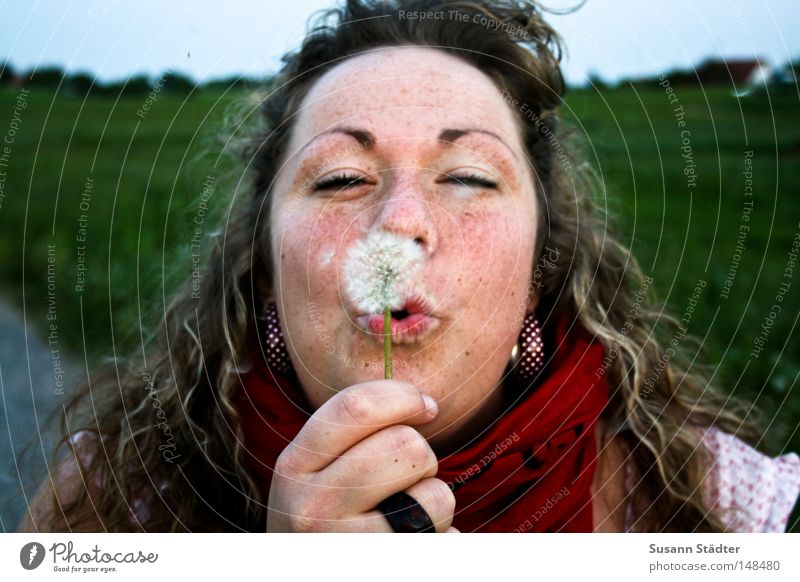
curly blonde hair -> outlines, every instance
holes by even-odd
[[[189,279],[167,307],[160,331],[146,344],[147,367],[133,357],[98,370],[69,406],[62,445],[71,448],[70,436],[81,430],[97,435],[97,455],[82,468],[85,479],[97,484],[61,508],[67,529],[79,529],[86,514],[96,513],[108,531],[265,531],[266,492],[259,490],[245,465],[247,455],[234,397],[241,384],[239,368],[258,335],[257,324],[272,291],[269,198],[302,100],[319,77],[346,58],[368,50],[397,45],[427,46],[455,55],[488,75],[500,90],[527,106],[517,112],[529,162],[534,170],[540,215],[535,265],[548,247],[547,269],[536,269],[539,317],[546,329],[556,313],[568,312],[605,345],[607,358],[598,373],[607,376],[612,396],[603,416],[628,446],[639,477],[633,495],[637,521],[647,531],[724,531],[723,521],[703,504],[701,485],[710,459],[701,439],[702,428],[714,425],[745,438],[756,438],[755,429],[684,355],[686,341],[672,342],[683,330],[678,319],[665,314],[631,252],[615,239],[595,197],[597,181],[580,158],[559,113],[566,87],[560,71],[561,39],[542,17],[542,10],[531,2],[399,1],[348,0],[344,6],[321,14],[297,51],[284,57],[284,64],[261,108],[261,128],[242,150],[252,177],[247,197],[237,197],[205,267],[199,294]],[[459,13],[461,18],[414,20],[402,17],[401,11]],[[144,518],[131,520],[132,503],[149,498]]]

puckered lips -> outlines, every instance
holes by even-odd
[[[414,295],[406,299],[402,309],[392,311],[391,326],[391,338],[393,344],[409,344],[421,340],[433,331],[439,325],[439,319],[432,313],[424,299],[418,295]],[[384,323],[384,315],[380,314],[367,314],[356,316],[356,322],[359,328],[365,331],[379,344],[383,345]]]

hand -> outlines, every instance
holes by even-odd
[[[457,532],[451,525],[456,501],[449,487],[436,477],[439,462],[426,439],[413,427],[430,422],[439,410],[436,402],[413,385],[396,380],[377,380],[350,386],[327,401],[311,416],[294,440],[286,447],[277,460],[269,495],[267,532],[392,532],[389,523],[376,506],[387,497],[399,491],[407,492],[427,511],[438,532]]]

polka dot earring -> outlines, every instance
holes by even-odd
[[[264,329],[265,339],[264,350],[268,366],[273,372],[284,375],[288,374],[292,368],[292,365],[279,322],[277,308],[275,302],[270,302],[266,306],[263,318],[265,325]]]
[[[528,313],[525,318],[519,338],[512,350],[510,364],[512,373],[520,382],[529,382],[537,376],[544,364],[544,350],[541,329],[534,313]]]

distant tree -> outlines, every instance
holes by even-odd
[[[15,73],[13,68],[10,62],[6,61],[0,63],[0,86],[9,84]]]
[[[124,83],[121,90],[124,95],[141,95],[149,93],[152,89],[152,83],[148,76],[143,74],[139,74],[128,78]]]
[[[607,82],[604,80],[596,70],[591,70],[588,74],[588,80],[591,86],[598,90],[602,90],[607,88],[608,86]]]
[[[66,90],[78,96],[87,96],[92,91],[95,80],[94,76],[87,72],[78,72],[78,73],[67,75],[65,79]]]
[[[64,77],[64,72],[62,68],[55,66],[46,66],[48,67],[37,68],[27,71],[24,75],[24,83],[29,86],[50,87],[57,87],[62,81]]]
[[[247,89],[254,89],[263,83],[263,80],[251,77],[246,77],[237,75],[228,77],[216,79],[206,82],[201,85],[203,89],[212,89],[218,91],[232,90],[231,91]]]
[[[795,59],[794,61],[787,61],[784,65],[774,68],[769,80],[770,85],[776,88],[783,87],[792,90],[800,84],[800,60]]]
[[[195,87],[195,81],[188,76],[177,72],[170,71],[162,75],[163,83],[163,90],[167,92],[185,94],[191,92]]]
[[[148,76],[143,74],[139,74],[122,80],[102,84],[97,90],[98,94],[113,96],[123,95],[124,96],[139,96],[148,94],[152,89],[152,84]]]
[[[702,69],[698,68],[699,69],[683,70],[673,70],[668,72],[666,76],[670,81],[673,86],[696,86],[700,85],[699,72]]]
[[[787,63],[785,67],[786,75],[788,77],[788,81],[793,84],[800,84],[800,58],[794,60]]]

